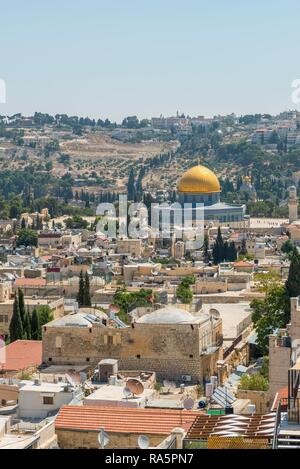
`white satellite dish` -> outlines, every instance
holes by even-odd
[[[128,399],[129,398],[133,395],[130,389],[126,387],[123,389],[123,391],[124,397]]]
[[[187,398],[183,401],[183,405],[185,410],[189,410],[193,409],[195,403],[193,399],[189,397]]]
[[[109,437],[107,433],[105,432],[103,428],[101,428],[98,435],[98,441],[100,445],[101,449],[103,449],[108,445],[109,441]]]
[[[139,436],[138,440],[138,444],[140,449],[147,449],[149,447],[150,443],[150,441],[148,437],[144,435],[140,435],[142,436]]]

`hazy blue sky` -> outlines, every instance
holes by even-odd
[[[26,0],[0,1],[1,10],[0,43],[0,79],[5,79],[7,86],[7,104],[0,104],[0,114],[24,113],[29,115],[35,111],[107,117],[118,120],[124,116],[136,114],[140,117],[175,114],[177,110],[193,115],[209,115],[231,113],[275,112],[295,107],[290,100],[292,80],[300,78],[300,0],[209,0]]]

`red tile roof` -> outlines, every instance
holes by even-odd
[[[46,285],[46,280],[41,278],[19,278],[15,280],[14,285],[16,287],[22,288],[31,287],[45,287]]]
[[[90,431],[98,431],[102,426],[107,432],[126,433],[132,433],[169,435],[172,429],[177,427],[181,427],[188,430],[200,412],[196,411],[161,409],[129,408],[123,407],[90,406],[63,406],[60,411],[55,421],[56,429],[67,430]]]
[[[32,366],[37,366],[41,365],[42,361],[42,341],[18,340],[4,347],[1,351],[1,358],[5,361],[4,363],[0,362],[0,371],[20,371],[24,369],[28,368]]]

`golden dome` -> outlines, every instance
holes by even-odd
[[[189,169],[181,178],[178,184],[178,188],[179,192],[188,193],[186,192],[195,193],[212,193],[221,192],[221,189],[219,181],[216,175],[209,169],[201,165],[199,165]]]

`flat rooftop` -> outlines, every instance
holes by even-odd
[[[219,312],[223,322],[223,336],[225,340],[234,339],[242,332],[238,330],[242,322],[248,318],[251,319],[252,312],[249,302],[240,302],[238,303],[223,303],[203,304],[202,309],[208,313],[210,309],[215,309]]]
[[[132,406],[136,407],[145,402],[146,399],[150,399],[154,394],[153,389],[145,389],[141,395],[130,398],[125,398],[123,390],[124,392],[125,382],[124,386],[104,385],[100,387],[90,395],[84,399],[84,405],[99,405],[102,401],[102,405],[112,403],[113,401],[117,402],[121,405],[128,406]]]

